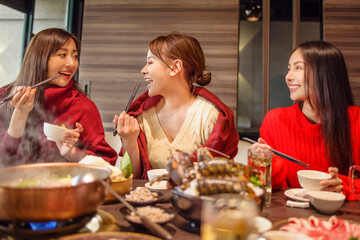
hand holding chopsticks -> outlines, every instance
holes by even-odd
[[[129,108],[135,97],[139,88],[140,84],[141,83],[137,83],[134,87],[134,88],[129,99],[125,109],[124,111],[127,113]],[[116,136],[117,132],[117,123],[114,129],[113,136]]]
[[[58,75],[54,76],[43,81],[32,86],[31,89],[35,88],[46,83],[55,79],[61,76],[62,75]],[[17,93],[13,93],[15,94],[10,95],[3,99],[2,100],[0,103],[1,104],[5,103],[11,100]]]
[[[309,168],[309,164],[296,159],[292,157],[278,151],[271,148],[270,150],[275,154],[284,158],[301,166],[307,168]],[[257,142],[251,139],[244,137],[243,136],[242,140],[255,144],[253,143],[257,143]]]

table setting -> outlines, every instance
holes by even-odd
[[[70,175],[70,189],[90,188],[98,192],[100,198],[91,209],[69,216],[51,216],[38,214],[39,210],[33,215],[44,217],[35,219],[31,215],[15,217],[23,221],[16,220],[5,210],[4,199],[0,200],[1,212],[0,219],[0,239],[57,239],[66,240],[89,239],[140,239],[225,239],[240,236],[244,239],[285,239],[291,234],[300,240],[319,239],[324,232],[329,231],[334,235],[344,233],[344,229],[350,229],[347,234],[359,236],[360,201],[336,200],[336,196],[343,194],[318,191],[318,181],[328,178],[328,174],[310,170],[299,171],[298,175],[300,184],[304,188],[272,190],[270,194],[270,202],[265,204],[269,199],[265,197],[266,192],[263,187],[253,187],[255,183],[262,180],[261,176],[267,177],[264,173],[245,185],[235,185],[239,182],[227,178],[232,187],[217,180],[207,182],[192,178],[195,170],[197,175],[202,174],[212,180],[216,174],[212,175],[210,165],[196,164],[192,166],[185,155],[180,155],[184,163],[191,165],[191,172],[171,168],[158,170],[149,172],[149,180],[132,179],[132,175],[119,181],[111,170],[100,160],[93,157],[88,158],[80,164],[74,163]],[[233,173],[235,178],[250,179],[254,171],[225,159],[227,168],[217,172]],[[57,228],[46,230],[29,230],[30,222],[41,228],[43,222],[57,222]],[[9,169],[0,169],[5,173],[0,176],[17,180],[19,175],[14,173],[25,167],[13,167],[9,174]],[[61,163],[57,164],[42,164],[24,165],[29,169],[56,167],[61,168],[68,164]],[[350,169],[350,181],[354,182],[358,181],[358,168],[355,166]],[[87,196],[87,201],[91,201],[89,190],[77,190],[79,196]],[[33,187],[24,186],[16,190],[22,193],[35,191]],[[331,205],[320,201],[340,202],[330,210],[321,208]],[[0,193],[11,191],[13,187],[1,184]],[[307,203],[307,207],[300,206],[289,206],[288,200],[301,204]],[[171,171],[176,181],[181,181],[179,186],[171,185]],[[58,202],[66,202],[66,193],[60,193]],[[90,168],[94,179],[83,180]],[[224,159],[208,159],[207,161],[224,161]],[[61,187],[56,190],[64,191],[69,187]],[[64,206],[57,211],[62,212],[68,207]],[[307,231],[304,226],[314,226]],[[124,163],[123,171],[129,167]],[[27,195],[29,200],[31,203],[31,196]],[[168,164],[174,166],[174,161]],[[59,170],[61,174],[65,170]],[[84,191],[85,195],[79,192]],[[141,204],[133,203],[137,201]]]

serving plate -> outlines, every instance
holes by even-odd
[[[133,221],[129,216],[131,212],[128,208],[124,207],[120,209],[120,212],[122,212],[124,216],[124,217],[128,222],[137,227],[144,227],[142,223],[141,222]],[[153,207],[156,208],[164,210],[164,212],[168,214],[172,214],[172,217],[169,219],[165,221],[157,221],[156,223],[160,225],[164,225],[174,220],[176,215],[164,209],[157,207]]]
[[[285,191],[284,194],[287,197],[293,200],[297,201],[308,202],[310,201],[309,197],[308,197],[305,189],[301,188],[293,188],[295,189],[290,189]]]
[[[133,201],[127,200],[127,202],[136,207],[147,206],[151,206],[156,204],[162,200],[163,198],[163,194],[160,192],[158,192],[158,197],[155,199],[151,201],[143,201],[141,202],[137,201]]]

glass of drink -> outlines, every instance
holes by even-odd
[[[270,150],[265,151],[265,150],[260,151],[257,149],[252,149],[251,147],[248,151],[248,165],[258,170],[259,181],[263,184],[265,191],[265,202],[264,207],[268,208],[270,206],[271,202],[271,195],[272,191],[271,180],[272,160],[272,156],[273,156]]]
[[[351,167],[350,165],[349,171],[350,193],[352,193],[359,201],[360,199],[360,165],[352,165]]]
[[[218,195],[213,195],[211,200],[204,200],[202,204],[201,229],[201,240],[245,240],[253,230],[255,216],[259,213],[258,207],[253,199],[237,194],[220,194]]]

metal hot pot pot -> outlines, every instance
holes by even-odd
[[[106,189],[99,181],[95,181],[88,183],[84,183],[74,186],[69,185],[56,187],[37,186],[37,187],[20,187],[11,186],[11,183],[20,179],[32,179],[45,178],[51,175],[69,175],[72,177],[90,172],[110,183],[110,171],[106,167],[83,165],[76,163],[42,163],[40,164],[30,164],[0,169],[0,220],[9,221],[39,222],[70,219],[94,212],[100,204],[104,201],[106,194]]]

